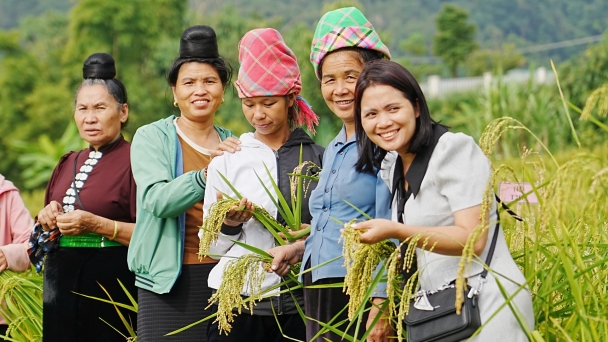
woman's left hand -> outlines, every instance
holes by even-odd
[[[254,208],[253,203],[246,198],[242,198],[238,206],[233,206],[225,216],[224,223],[230,226],[236,226],[242,223],[249,221],[253,215]]]
[[[228,138],[221,142],[218,146],[217,150],[211,151],[211,158],[213,158],[217,156],[220,156],[224,154],[224,152],[234,153],[241,150],[240,146],[241,142],[237,139],[233,137],[228,137]]]
[[[373,244],[387,239],[399,237],[395,232],[396,227],[395,222],[389,220],[383,219],[373,219],[367,221],[359,222],[352,226],[354,229],[363,230],[365,231],[360,235],[360,243]]]
[[[98,228],[101,223],[98,216],[94,215],[89,212],[81,210],[76,210],[74,211],[57,216],[57,225],[63,235],[72,236],[80,235],[93,232]]]
[[[378,314],[382,315],[375,324],[367,337],[367,341],[378,342],[386,342],[394,340],[389,336],[394,336],[394,331],[391,326],[389,320],[385,317],[383,312],[380,312],[380,308],[383,304],[386,299],[382,298],[373,298],[373,303],[371,308],[369,312],[368,319],[366,323],[366,329],[369,330],[372,323],[375,318]]]

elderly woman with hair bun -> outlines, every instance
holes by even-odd
[[[349,297],[336,284],[341,284],[346,274],[340,238],[343,225],[339,223],[362,217],[348,202],[373,217],[390,217],[388,201],[375,203],[376,175],[357,172],[354,167],[358,157],[357,142],[359,136],[355,132],[354,106],[356,81],[363,70],[366,62],[390,57],[389,49],[383,43],[372,25],[356,7],[345,7],[328,12],[321,17],[315,31],[310,58],[320,83],[321,92],[328,107],[343,123],[342,129],[330,143],[325,151],[318,187],[312,193],[310,199],[310,210],[312,217],[311,234],[305,241],[273,248],[268,252],[274,256],[272,269],[280,275],[286,274],[289,265],[302,261],[302,271],[311,270],[303,274],[305,309],[306,316],[310,318],[306,323],[306,339],[322,342],[328,340],[337,341],[342,339],[342,335],[327,331],[321,334],[323,328],[321,323],[342,322],[336,329],[347,330],[347,310],[342,310],[348,305]],[[378,305],[384,301],[384,291],[380,286],[374,294],[374,305],[371,309],[366,324],[370,331],[367,340],[380,342],[388,340],[392,333],[389,325],[382,319],[371,328],[372,322],[379,312]],[[352,337],[356,331],[354,323],[347,332]],[[360,327],[359,339],[367,329]],[[383,197],[390,198],[387,190]],[[373,194],[368,197],[361,194]]]
[[[47,186],[45,198],[46,207],[39,212],[30,242],[29,257],[39,272],[42,268],[45,254],[47,254],[44,267],[43,318],[44,341],[125,341],[121,334],[129,335],[113,306],[103,302],[86,298],[79,294],[108,299],[100,285],[106,289],[115,301],[129,303],[128,298],[118,283],[117,278],[135,297],[134,276],[127,267],[126,256],[136,217],[135,200],[136,188],[130,166],[130,145],[122,136],[121,129],[129,117],[126,88],[117,78],[114,59],[106,53],[94,53],[83,64],[83,80],[76,94],[74,118],[81,137],[90,145],[83,150],[69,153],[62,157],[55,169]],[[132,312],[122,309],[123,314],[136,330],[136,317]]]
[[[210,258],[199,259],[197,254],[199,243],[198,232],[203,220],[202,206],[206,188],[206,168],[211,159],[211,152],[217,150],[226,138],[232,136],[232,132],[213,124],[216,112],[224,101],[223,96],[226,87],[230,82],[232,70],[229,64],[219,55],[215,31],[210,26],[198,25],[186,29],[181,36],[179,54],[168,71],[168,82],[172,90],[174,100],[173,104],[180,112],[179,116],[171,116],[139,128],[134,136],[131,159],[135,181],[138,185],[137,202],[138,219],[129,249],[128,260],[129,267],[135,274],[139,297],[138,328],[138,338],[142,341],[205,341],[206,331],[206,321],[171,337],[166,334],[208,316],[207,305],[212,291],[206,286],[209,273],[218,261]]]

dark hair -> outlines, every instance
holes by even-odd
[[[359,59],[362,65],[366,64],[368,62],[375,60],[381,59],[385,56],[380,52],[375,50],[367,49],[359,47],[344,47],[339,49],[332,51],[324,56],[322,60],[321,60],[317,69],[317,75],[318,79],[322,79],[322,69],[325,59],[330,55],[336,52],[343,51],[351,51],[359,55]]]
[[[204,63],[210,65],[217,71],[224,89],[229,84],[232,77],[233,70],[230,64],[224,60],[224,58],[219,55],[216,34],[214,30],[210,26],[202,25],[197,25],[188,28],[183,32],[180,41],[179,57],[176,58],[172,64],[167,75],[167,80],[170,86],[176,86],[179,71],[182,65],[188,63]]]
[[[296,95],[293,94],[289,94],[284,96],[285,98],[287,103],[289,103],[289,98],[293,95],[293,101],[294,101],[292,106],[288,107],[287,111],[288,119],[288,123],[291,130],[295,129],[297,127],[296,124],[296,117],[298,114],[298,105],[296,101]]]
[[[116,72],[115,62],[112,56],[106,53],[94,53],[87,58],[83,65],[83,81],[80,85],[76,93],[74,104],[80,90],[83,86],[94,85],[104,85],[110,94],[115,100],[119,108],[128,103],[127,91],[123,83],[119,80],[115,78]],[[127,118],[127,122],[121,123],[121,129],[127,124],[128,120]]]
[[[419,110],[419,115],[416,119],[416,128],[408,152],[415,153],[432,143],[433,132],[432,127],[436,122],[431,118],[424,95],[417,81],[407,69],[397,63],[386,60],[377,60],[366,64],[362,73],[356,82],[354,111],[355,125],[359,158],[355,166],[357,171],[375,174],[379,169],[387,151],[374,144],[366,134],[362,126],[361,111],[361,100],[363,93],[372,85],[386,85],[400,91],[406,99],[410,101],[415,110]]]

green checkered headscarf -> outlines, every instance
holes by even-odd
[[[312,43],[310,59],[313,65],[316,74],[319,78],[318,71],[319,65],[325,56],[331,52],[346,47],[357,47],[374,50],[383,54],[386,58],[390,59],[390,53],[388,47],[384,45],[377,33],[370,22],[366,18],[361,11],[354,7],[347,7],[328,12],[322,16],[316,28]]]

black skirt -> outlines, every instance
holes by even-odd
[[[312,339],[323,327],[316,321],[327,323],[331,321],[333,326],[339,330],[344,331],[350,322],[348,319],[348,310],[349,296],[343,292],[341,287],[337,288],[330,286],[333,284],[342,283],[345,278],[333,278],[319,279],[313,283],[312,280],[312,272],[303,273],[304,297],[304,309],[306,316],[313,319],[306,321],[306,341],[312,341]],[[335,341],[346,341],[341,335],[329,331],[314,339],[315,342]],[[363,317],[358,333],[359,340],[366,332],[367,310]],[[357,324],[355,323],[346,331],[351,337],[355,334]],[[313,285],[315,286],[324,285],[328,285],[328,288],[309,288]],[[311,268],[308,262],[306,269]],[[343,322],[339,326],[337,322]]]
[[[205,310],[212,291],[207,285],[209,273],[216,264],[200,264],[196,265],[183,265],[181,273],[170,292],[165,294],[159,294],[139,288],[138,340],[143,342],[164,341],[206,341],[207,327],[208,320],[175,335],[169,336],[163,336],[168,333],[205,318],[211,314],[211,310]]]
[[[43,341],[125,341],[125,336],[130,336],[113,305],[81,296],[80,294],[91,296],[103,299],[109,299],[100,286],[104,287],[115,302],[131,305],[128,297],[118,283],[118,278],[133,297],[137,301],[137,294],[134,275],[127,267],[127,247],[119,247],[93,248],[71,248],[61,247],[47,255],[44,271],[43,312]],[[119,309],[136,332],[136,313],[126,309]]]

